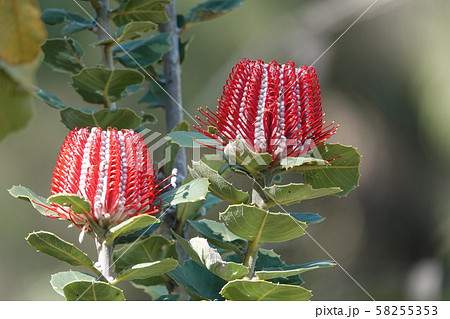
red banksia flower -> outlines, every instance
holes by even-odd
[[[66,207],[51,203],[50,209],[58,214],[60,218],[70,220],[80,228],[89,226],[89,219],[94,220],[99,226],[107,228],[117,224],[136,215],[147,214],[156,215],[159,211],[158,186],[156,180],[155,173],[145,145],[141,135],[132,130],[126,130],[91,128],[72,129],[62,146],[54,172],[51,189],[52,195],[65,193],[79,195],[91,204],[90,219],[82,214],[78,214]]]
[[[207,120],[198,119],[201,123],[197,130],[207,136],[216,140],[224,146],[237,139],[241,140],[254,152],[271,154],[274,161],[278,161],[288,156],[300,156],[306,153],[314,145],[324,141],[329,137],[336,133],[337,127],[333,127],[333,123],[324,127],[319,84],[316,73],[313,67],[303,66],[296,69],[293,61],[282,65],[273,61],[267,64],[260,60],[254,61],[243,59],[233,68],[223,89],[223,94],[219,101],[217,112],[212,112],[208,107],[198,110]],[[214,134],[209,130],[208,126],[214,127]]]

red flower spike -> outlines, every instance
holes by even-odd
[[[83,128],[72,130],[62,146],[54,172],[51,189],[51,194],[77,194],[90,203],[91,207],[90,215],[95,222],[102,227],[110,227],[120,223],[134,216],[144,214],[155,215],[160,212],[158,195],[160,191],[148,152],[141,135],[132,130],[121,130],[113,129],[103,130],[99,128]],[[88,228],[89,224],[88,218],[84,215],[77,214],[68,208],[53,204],[48,208],[59,214],[60,218],[69,220],[79,227]]]
[[[288,156],[301,156],[308,152],[313,145],[324,141],[336,133],[337,129],[333,124],[324,127],[319,84],[316,73],[313,67],[304,66],[297,68],[292,61],[282,65],[274,61],[267,64],[260,60],[254,61],[243,59],[233,68],[223,89],[223,93],[215,113],[207,108],[199,110],[205,119],[199,119],[200,125],[195,128],[203,134],[218,141],[224,146],[237,139],[242,140],[252,151],[260,153],[271,153],[274,163]],[[209,133],[207,126],[212,126],[216,128],[216,134]]]

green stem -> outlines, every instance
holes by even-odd
[[[266,210],[268,209],[267,204],[268,200],[264,193],[264,187],[272,184],[273,174],[269,171],[264,171],[259,173],[260,174],[254,177],[252,193],[252,203],[261,209]],[[249,268],[249,272],[245,278],[248,279],[252,279],[254,276],[254,270],[257,257],[257,253],[259,248],[259,241],[262,233],[263,227],[261,228],[255,237],[254,240],[249,242],[246,254],[244,260],[243,264]],[[268,213],[262,223],[263,226],[268,215]]]
[[[189,204],[190,203],[185,203],[183,209],[183,210],[180,217],[178,221],[178,224],[176,228],[176,233],[181,236],[185,235],[183,233],[184,225],[186,221],[186,214]]]
[[[245,278],[248,279],[252,279],[254,275],[254,270],[256,262],[258,249],[259,249],[258,239],[255,238],[255,240],[249,242],[249,243],[243,264],[243,265],[249,268],[249,272]]]

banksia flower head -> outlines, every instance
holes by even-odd
[[[304,66],[296,68],[292,61],[282,65],[274,61],[267,64],[260,60],[254,61],[243,59],[233,68],[223,89],[223,94],[219,101],[217,112],[213,112],[208,108],[198,110],[207,120],[197,118],[201,123],[197,130],[207,136],[216,140],[224,146],[237,139],[243,141],[251,151],[259,153],[270,153],[274,162],[289,156],[301,156],[308,152],[313,145],[324,141],[336,132],[337,128],[333,127],[333,123],[324,127],[319,84],[316,73],[313,67]],[[214,128],[210,130],[209,126]]]
[[[102,228],[108,228],[134,216],[142,214],[156,215],[159,211],[158,186],[156,180],[155,173],[145,145],[141,135],[131,130],[103,129],[94,127],[95,128],[84,128],[72,130],[62,146],[54,172],[51,189],[52,195],[59,194],[75,194],[82,197],[90,203],[91,209],[89,216],[78,214],[66,207],[51,203],[50,209],[58,214],[59,218],[71,220],[76,226],[86,229],[89,225],[89,220],[94,221]]]

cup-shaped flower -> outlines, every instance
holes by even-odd
[[[112,128],[105,130],[95,128],[84,128],[72,130],[65,140],[60,152],[54,172],[51,189],[51,194],[75,194],[81,197],[90,204],[91,208],[88,216],[77,213],[67,207],[56,204],[51,204],[50,209],[58,214],[59,218],[70,220],[77,226],[86,230],[89,226],[89,220],[96,222],[101,228],[109,228],[137,215],[144,214],[158,214],[160,202],[158,198],[159,190],[154,170],[145,144],[140,134],[132,130],[119,130]]]
[[[198,110],[205,118],[196,117],[202,123],[195,128],[204,135],[216,140],[224,146],[238,139],[245,143],[250,150],[257,153],[268,153],[272,155],[273,164],[288,156],[301,156],[310,151],[313,146],[319,144],[335,133],[337,129],[332,122],[329,126],[324,126],[319,83],[314,67],[302,66],[297,69],[292,61],[281,65],[274,61],[267,64],[260,60],[254,61],[243,59],[233,68],[225,85],[216,112],[211,111],[208,107]]]

